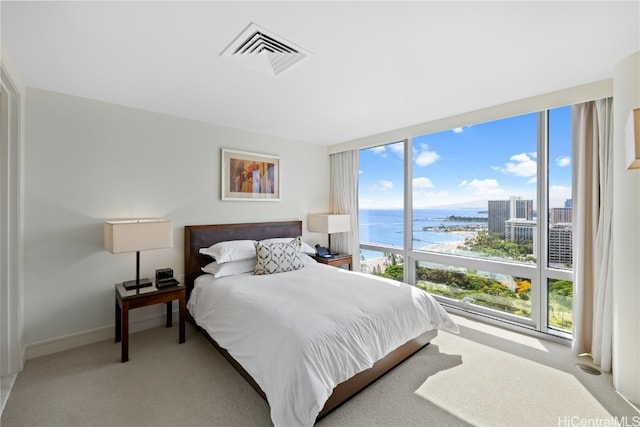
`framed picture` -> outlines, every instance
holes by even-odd
[[[279,157],[262,154],[239,151],[223,148],[221,158],[221,196],[222,200],[255,201],[280,201]]]

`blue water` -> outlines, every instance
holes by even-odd
[[[448,216],[477,217],[487,219],[487,212],[480,209],[416,209],[413,213],[412,229],[413,248],[418,249],[426,248],[434,244],[460,242],[464,241],[464,236],[452,233],[429,231],[424,231],[422,227],[480,224],[486,226],[486,223],[471,222],[445,221]],[[403,247],[403,211],[392,209],[361,209],[359,213],[360,229],[360,242],[376,243]],[[366,258],[375,258],[380,257],[380,252],[362,251],[362,255]]]

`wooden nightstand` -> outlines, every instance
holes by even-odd
[[[326,258],[318,256],[314,256],[314,258],[317,262],[337,267],[348,264],[348,269],[352,271],[352,256],[345,254],[338,254],[330,258]]]
[[[121,361],[125,362],[129,360],[128,355],[129,321],[129,310],[141,307],[162,303],[166,303],[166,327],[172,327],[172,301],[177,299],[179,302],[179,343],[185,343],[185,315],[186,311],[185,294],[185,287],[182,285],[173,286],[159,289],[154,286],[152,287],[141,288],[138,290],[126,290],[122,284],[115,284],[115,342],[122,342]]]

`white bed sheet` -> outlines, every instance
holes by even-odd
[[[458,327],[434,298],[417,288],[390,280],[315,263],[296,271],[255,277],[250,273],[214,279],[212,275],[203,275],[197,279],[187,307],[197,324],[204,329],[243,366],[267,395],[274,426],[311,426],[336,385],[364,370],[396,348],[428,330],[439,329],[458,333]]]

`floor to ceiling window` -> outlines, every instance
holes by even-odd
[[[361,150],[359,188],[361,257],[364,271],[403,280],[436,295],[442,303],[563,336],[571,333],[572,282],[571,171],[571,121],[570,106],[556,109],[467,126],[430,134],[414,136],[404,141]]]
[[[361,244],[361,271],[376,274],[382,274],[386,271],[388,276],[391,272],[387,267],[403,263],[404,225],[403,207],[404,203],[404,142],[397,142],[360,151],[360,163],[366,165],[365,169],[360,168],[359,181],[359,205],[360,241],[367,244]]]

